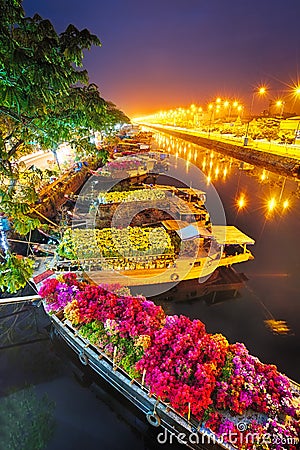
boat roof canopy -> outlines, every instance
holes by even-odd
[[[204,227],[200,226],[197,222],[189,223],[185,221],[175,220],[167,220],[162,222],[162,226],[163,225],[167,231],[175,231],[182,240],[187,240],[197,238],[214,238],[217,243],[221,245],[246,245],[244,244],[252,245],[256,242],[254,240],[242,232],[234,226],[224,225],[213,225],[212,227],[213,231],[211,232]]]
[[[245,245],[243,244],[253,245],[256,241],[242,232],[234,226],[224,225],[212,225],[213,232],[213,236],[215,237],[217,243],[222,245],[227,244]]]
[[[177,220],[167,220],[162,222],[163,226],[169,231],[175,231],[182,240],[187,240],[201,237],[212,238],[212,233],[204,227],[200,226],[197,222],[189,223],[185,221]]]

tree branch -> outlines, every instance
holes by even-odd
[[[10,149],[8,153],[8,158],[6,159],[9,159],[15,154],[18,149],[24,142],[23,140],[19,140],[16,144],[13,145],[11,149]]]

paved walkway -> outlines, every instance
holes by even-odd
[[[270,142],[266,140],[257,140],[249,142],[250,145],[244,146],[244,137],[235,137],[232,135],[225,135],[220,133],[214,132],[205,132],[194,129],[160,125],[161,124],[157,124],[159,127],[181,132],[195,136],[197,136],[212,140],[231,144],[240,146],[245,147],[249,149],[253,148],[253,149],[267,153],[275,154],[282,157],[286,157],[295,159],[300,161],[300,144],[281,144],[274,142]]]

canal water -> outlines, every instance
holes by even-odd
[[[232,342],[244,342],[252,354],[258,356],[264,363],[275,363],[282,372],[300,383],[300,329],[299,325],[300,313],[300,244],[299,237],[300,215],[300,197],[299,182],[269,172],[263,169],[245,164],[231,158],[169,136],[158,134],[156,138],[157,147],[179,158],[184,158],[187,162],[187,174],[193,164],[202,170],[207,179],[207,191],[212,183],[223,203],[227,225],[234,225],[257,242],[249,248],[254,256],[254,260],[235,265],[235,269],[246,274],[248,281],[237,297],[209,306],[204,301],[180,302],[168,305],[168,312],[172,314],[182,313],[194,318],[199,318],[205,323],[209,332],[221,332]],[[285,334],[273,333],[266,324],[266,320],[284,321],[289,332]]]
[[[198,318],[204,322],[209,332],[221,332],[232,342],[244,342],[252,354],[258,356],[263,362],[276,364],[280,370],[300,383],[300,326],[300,244],[298,240],[300,219],[299,190],[296,182],[238,162],[229,158],[188,143],[161,134],[156,136],[155,147],[188,160],[187,175],[192,163],[198,166],[206,177],[208,191],[212,182],[215,187],[224,206],[227,224],[236,226],[257,242],[251,249],[255,259],[238,265],[237,270],[246,274],[248,281],[238,296],[211,304],[200,299],[187,302],[182,299],[165,305],[168,314],[185,314],[192,318]],[[48,320],[41,308],[29,307],[6,308],[0,313],[0,450],[12,449],[21,450],[77,450],[182,449],[186,447],[178,444],[159,444],[155,433],[140,414],[122,398],[100,381],[83,372],[61,342],[49,340]],[[286,334],[275,334],[265,324],[266,319],[283,320],[290,331]]]

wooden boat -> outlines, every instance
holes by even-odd
[[[145,154],[141,153],[135,153],[127,156],[117,156],[117,159],[109,162],[102,168],[98,169],[94,174],[97,178],[97,181],[103,181],[123,179],[129,179],[133,184],[136,178],[143,175],[147,175],[155,170],[157,162],[155,158],[150,156],[149,153]]]
[[[91,170],[98,168],[99,163],[89,159],[87,162],[74,165],[74,167],[63,174],[62,176],[43,188],[39,194],[39,202],[32,206],[32,210],[31,215],[40,219],[42,218],[53,219],[57,214],[62,205],[67,202],[68,198],[79,190],[91,174]]]
[[[76,355],[83,366],[89,366],[94,372],[108,383],[144,414],[149,424],[155,427],[161,427],[167,432],[161,439],[166,439],[171,436],[172,442],[178,442],[194,450],[203,450],[207,448],[236,450],[236,446],[227,442],[202,424],[197,422],[192,416],[186,417],[181,415],[166,402],[162,401],[154,395],[150,393],[148,387],[144,385],[143,380],[132,380],[126,372],[115,364],[114,360],[99,350],[99,348],[79,334],[76,328],[67,320],[59,318],[56,314],[49,316],[53,326],[52,333],[52,337],[60,337]],[[295,399],[299,404],[300,392],[300,386],[291,380],[291,388]],[[292,442],[288,443],[298,445],[294,437]],[[243,417],[240,418],[242,424]]]
[[[52,268],[58,270],[68,270],[72,267],[81,268],[89,279],[98,284],[104,283],[109,279],[111,283],[118,283],[128,286],[143,286],[197,279],[202,281],[213,273],[217,267],[228,266],[254,258],[246,246],[253,245],[255,241],[233,226],[211,224],[209,214],[205,206],[206,197],[203,191],[187,188],[178,188],[171,186],[158,185],[153,187],[145,186],[113,195],[99,194],[97,212],[93,215],[82,215],[83,229],[77,228],[68,230],[59,252],[61,256],[54,259]],[[127,231],[137,233],[137,240],[140,233],[161,233],[162,239],[166,239],[165,250],[153,248],[153,251],[138,251],[134,241],[128,249],[126,246],[127,242],[118,239],[119,230],[110,228],[112,217],[120,213],[124,217],[134,217]],[[123,247],[121,252],[112,245],[111,232],[119,243],[118,248]],[[110,236],[106,247],[102,249],[98,247],[106,236]],[[138,209],[143,211],[136,215],[133,210],[139,202]],[[92,223],[96,223],[96,229],[88,227]],[[73,247],[73,252],[68,252],[68,246]],[[153,201],[149,202],[147,196]],[[125,229],[125,241],[127,237]]]
[[[118,360],[102,351],[100,347],[86,339],[72,323],[67,319],[62,312],[48,314],[52,325],[51,337],[62,339],[68,347],[78,358],[83,367],[93,371],[98,376],[103,379],[145,415],[147,421],[154,427],[161,427],[168,434],[160,433],[160,443],[171,441],[181,443],[194,450],[203,450],[209,448],[219,449],[236,450],[236,443],[240,445],[239,441],[228,441],[223,435],[219,436],[205,426],[203,421],[197,422],[192,414],[183,415],[173,408],[168,401],[163,401],[149,390],[142,377],[132,379],[118,364]],[[300,386],[289,379],[289,390],[292,394],[295,407],[299,412],[300,400]],[[259,413],[253,411],[248,415],[236,415],[241,433],[246,431],[245,425],[252,417],[254,413],[255,420],[259,420]],[[0,304],[9,304],[27,301],[32,301],[38,305],[40,296],[29,296],[25,297],[5,299],[1,300]],[[286,439],[284,448],[295,449],[300,440],[295,435]],[[233,415],[224,411],[224,418],[234,420]],[[250,432],[250,438],[259,439],[258,435]],[[281,435],[275,435],[275,441],[269,442],[273,445]],[[286,417],[286,425],[289,423]],[[263,414],[262,418],[268,417]],[[263,448],[271,448],[267,446]]]
[[[217,448],[231,450],[235,450],[234,447],[226,443],[211,431],[190,418],[190,420],[180,415],[167,403],[161,401],[153,395],[150,396],[148,388],[140,381],[131,379],[125,371],[115,365],[113,360],[103,353],[86,339],[79,335],[70,322],[66,320],[62,321],[55,315],[51,315],[50,319],[53,325],[52,336],[62,338],[68,346],[78,357],[83,366],[88,366],[98,375],[113,387],[136,407],[145,414],[147,421],[154,427],[162,427],[173,436],[173,442],[177,441],[186,444],[186,446],[194,450],[203,450],[205,444],[214,444]]]

